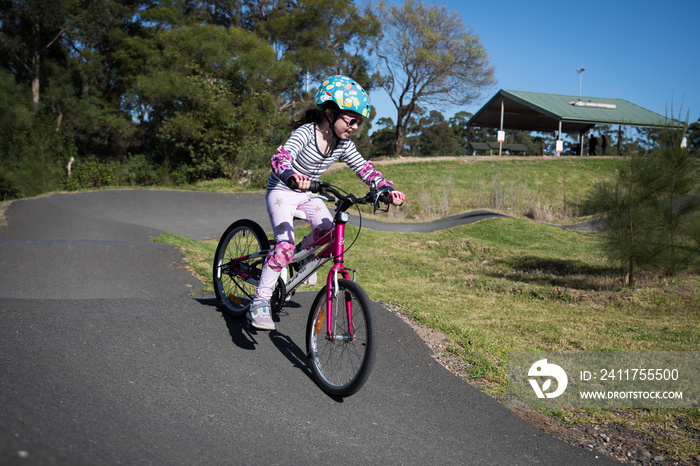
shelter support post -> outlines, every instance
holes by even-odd
[[[558,128],[557,141],[555,144],[555,154],[553,155],[557,155],[561,156],[563,152],[563,141],[561,136],[562,134],[562,120],[559,120]]]
[[[504,99],[502,95],[501,97],[501,104],[500,125],[500,130],[502,133],[504,126]],[[502,154],[502,149],[503,141],[499,141],[499,156],[503,155]]]

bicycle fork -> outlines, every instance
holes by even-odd
[[[334,299],[336,303],[339,296],[339,290],[338,277],[339,273],[343,278],[349,280],[349,274],[343,263],[344,259],[344,237],[345,223],[336,224],[335,234],[330,245],[334,264],[328,274],[326,290],[327,328],[327,336],[330,341],[352,341],[354,338],[354,327],[352,319],[352,297],[348,294],[345,295],[345,308],[348,325],[348,333],[341,335],[333,333],[333,314],[332,312]],[[355,273],[353,270],[353,282],[355,279]]]

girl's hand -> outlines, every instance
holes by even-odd
[[[402,205],[406,197],[405,197],[404,193],[403,193],[399,191],[393,191],[390,193],[392,200],[392,205],[397,206],[398,206]]]
[[[311,182],[306,175],[300,174],[293,174],[291,177],[295,179],[297,183],[297,189],[303,192],[308,190],[310,186]]]

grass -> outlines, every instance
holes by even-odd
[[[614,158],[523,158],[495,160],[484,160],[480,156],[440,161],[433,160],[416,163],[401,163],[384,165],[381,160],[377,162],[377,168],[400,189],[405,192],[411,201],[406,206],[391,212],[388,220],[415,221],[425,221],[477,208],[487,208],[518,216],[553,222],[565,222],[578,217],[577,204],[585,195],[595,182],[610,176],[617,162]],[[264,189],[268,172],[252,175],[255,182],[217,179],[200,181],[181,188],[195,191],[226,192]],[[330,170],[322,179],[352,191],[362,192],[364,186],[350,169]]]
[[[5,215],[4,216],[5,212],[11,203],[11,201],[0,201],[0,227],[6,225],[7,223]]]
[[[217,243],[212,241],[199,241],[167,232],[163,232],[153,240],[165,244],[176,245],[183,253],[187,258],[187,263],[189,268],[202,282],[205,287],[213,292],[212,283],[212,266],[214,257],[216,250]],[[197,294],[197,291],[192,292]]]
[[[499,400],[506,400],[508,351],[539,350],[556,351],[637,350],[700,351],[700,279],[697,274],[687,274],[671,279],[649,275],[641,277],[634,289],[625,287],[618,268],[608,263],[598,234],[564,230],[527,219],[537,202],[558,221],[577,221],[575,205],[599,179],[610,176],[615,165],[607,160],[574,160],[459,163],[455,161],[389,165],[378,168],[407,194],[409,201],[400,216],[422,220],[475,208],[491,207],[481,202],[502,202],[499,209],[519,217],[493,219],[430,234],[391,234],[364,230],[346,257],[347,266],[358,270],[358,280],[372,299],[394,304],[415,320],[445,334],[449,340],[449,350],[468,366],[468,379]],[[613,422],[660,438],[656,445],[669,457],[681,460],[700,459],[700,417],[697,409],[651,410],[604,410],[585,409],[546,413],[570,424]],[[198,242],[167,234],[158,240],[183,247],[194,270],[210,284],[215,242]],[[362,186],[347,169],[330,172],[323,178],[351,191],[362,192]],[[347,236],[353,239],[358,229],[348,225]],[[310,230],[303,227],[296,231],[299,239]]]
[[[551,222],[568,221],[578,216],[577,205],[597,181],[610,177],[617,162],[613,159],[567,159],[545,158],[499,161],[480,161],[475,156],[458,160],[394,164],[377,167],[386,178],[395,181],[396,188],[405,192],[410,202],[393,214],[396,218],[423,221],[459,213],[469,209],[486,208],[518,216]],[[324,174],[324,180],[342,186],[347,190],[362,189],[361,183],[350,169],[342,169]]]

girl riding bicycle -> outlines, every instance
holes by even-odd
[[[271,314],[270,301],[281,270],[288,265],[295,253],[308,247],[332,228],[332,216],[322,200],[311,196],[308,191],[311,181],[318,181],[323,173],[338,160],[344,161],[365,184],[390,191],[393,206],[402,205],[406,195],[393,189],[392,182],[386,180],[358,151],[349,137],[370,113],[369,97],[361,86],[349,77],[337,75],[324,80],[315,97],[317,107],[306,111],[300,120],[292,122],[293,132],[288,140],[271,159],[272,170],[268,181],[266,198],[267,208],[277,245],[266,260],[247,318],[255,328],[263,330],[275,330]],[[296,210],[302,211],[314,230],[296,246],[293,228],[294,214]],[[288,188],[288,182],[293,177],[299,189]]]

